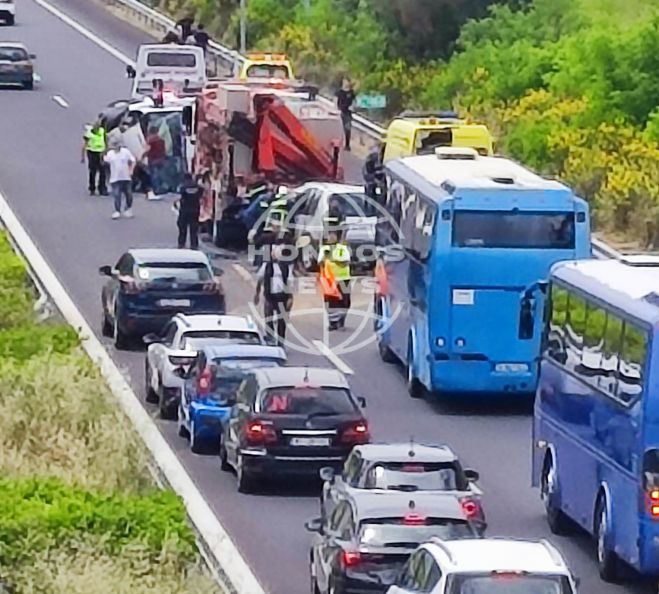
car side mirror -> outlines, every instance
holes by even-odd
[[[315,518],[306,522],[305,523],[305,527],[307,531],[322,534],[323,532],[323,526],[321,518]]]
[[[113,270],[111,266],[107,265],[99,267],[99,274],[102,276],[107,276],[109,277],[113,276]]]
[[[135,68],[130,65],[126,65],[126,74],[127,78],[132,79],[136,78],[136,72]]]
[[[363,397],[358,397],[357,400],[362,408],[366,408],[366,399]]]
[[[479,480],[480,476],[478,472],[472,469],[465,469],[464,472],[465,477],[466,477],[469,482],[475,482]]]
[[[322,467],[319,472],[320,477],[323,481],[333,483],[335,478],[335,470],[331,467]]]
[[[31,53],[30,55],[29,53],[29,57],[32,61],[33,60],[37,58],[36,54]]]
[[[144,336],[142,340],[144,344],[148,345],[158,343],[160,343],[162,340],[160,336],[154,333],[149,333]]]

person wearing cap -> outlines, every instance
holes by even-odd
[[[262,291],[264,298],[264,316],[268,334],[275,338],[277,346],[284,347],[286,334],[286,319],[293,306],[293,298],[292,285],[293,275],[292,264],[285,259],[285,246],[279,243],[270,252],[270,256],[261,266],[257,274],[257,283],[254,301],[255,305],[259,304],[260,296]]]
[[[106,172],[103,161],[103,156],[107,147],[106,131],[102,122],[102,115],[99,115],[96,121],[92,124],[86,126],[83,138],[83,142],[81,158],[81,164],[87,162],[88,172],[88,188],[90,195],[94,195],[97,188],[100,195],[107,195],[106,180]]]

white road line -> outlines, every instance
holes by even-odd
[[[52,96],[53,101],[55,102],[63,108],[68,108],[69,106],[68,102],[65,99],[59,95],[56,95]]]
[[[254,286],[256,283],[253,277],[250,273],[245,267],[235,262],[232,266],[239,276],[245,281]]]
[[[337,355],[331,350],[329,346],[320,340],[314,340],[313,343],[317,350],[335,366],[338,370],[347,375],[353,375],[354,371]]]
[[[64,13],[45,0],[34,0],[37,4],[74,29],[79,33],[109,53],[124,64],[134,66],[134,61],[124,54],[118,49],[111,45]]]
[[[154,421],[141,404],[137,396],[99,340],[93,333],[91,328],[10,207],[4,196],[0,192],[0,220],[11,235],[15,243],[65,319],[79,333],[82,347],[98,366],[114,396],[144,442],[169,485],[183,499],[189,518],[215,560],[226,576],[222,581],[228,581],[237,594],[266,594],[264,590],[213,511],[174,452],[158,429]]]

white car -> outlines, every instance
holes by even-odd
[[[8,25],[15,25],[15,19],[16,9],[15,5],[14,0],[0,0],[0,21],[2,21]]]
[[[536,542],[510,539],[489,538],[491,539],[442,541],[436,538],[422,545],[412,554],[398,577],[396,584],[388,589],[387,594],[417,594],[421,592],[428,594],[502,594],[523,593],[546,594],[576,594],[577,582],[571,574],[561,554],[547,541]]]
[[[160,334],[147,334],[143,340],[148,345],[145,363],[145,388],[147,401],[158,403],[161,417],[167,419],[175,418],[179,403],[180,393],[184,380],[173,372],[178,368],[192,364],[199,348],[211,344],[224,344],[228,342],[243,344],[265,344],[264,337],[255,323],[249,316],[205,314],[191,315],[178,314],[171,319]]]
[[[330,206],[334,201],[338,205],[343,219],[340,226],[344,233],[343,241],[351,247],[352,267],[368,269],[374,265],[376,258],[375,240],[376,226],[380,213],[378,207],[366,196],[363,186],[321,182],[310,182],[291,191],[289,195],[294,201],[294,206],[289,209],[289,216],[292,221],[290,226],[294,229],[296,242],[301,249],[301,263],[305,269],[311,271],[315,269],[323,242],[333,225],[331,219]]]

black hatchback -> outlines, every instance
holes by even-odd
[[[368,424],[362,412],[364,401],[353,396],[345,376],[336,369],[299,367],[257,368],[244,380],[239,389],[229,417],[225,422],[220,439],[220,453],[223,470],[236,470],[239,492],[249,492],[262,477],[285,475],[298,475],[317,476],[320,468],[327,466],[340,469],[354,445],[367,443],[370,439]]]

